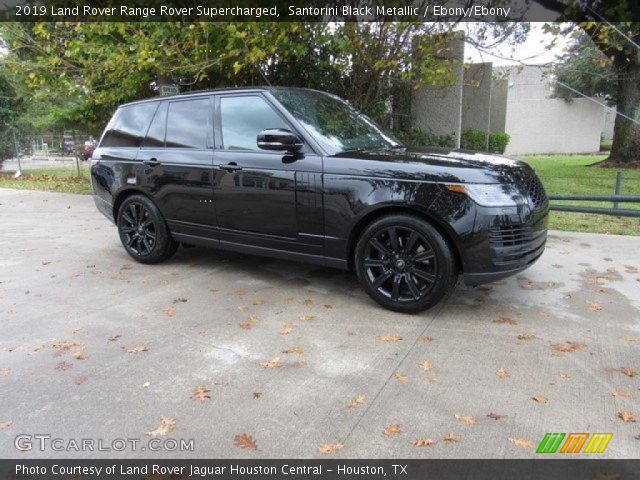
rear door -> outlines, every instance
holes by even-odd
[[[295,132],[295,129],[278,108],[260,93],[231,93],[218,95],[216,99],[216,147],[214,157],[214,198],[221,241],[314,254],[322,254],[322,209],[321,186],[322,159],[306,146],[301,153],[295,155],[258,149],[257,136],[260,131],[269,128],[284,128]]]
[[[213,109],[211,96],[188,97],[162,101],[154,117],[138,155],[138,160],[144,163],[146,175],[145,181],[151,189],[152,194],[173,232],[203,236],[211,236],[216,223],[212,186],[213,147]]]

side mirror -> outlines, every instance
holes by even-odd
[[[302,140],[297,135],[290,131],[285,129],[265,129],[258,134],[257,139],[257,146],[261,149],[275,151],[280,151],[297,152],[302,149],[303,144]]]

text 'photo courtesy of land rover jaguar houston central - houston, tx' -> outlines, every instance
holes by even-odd
[[[331,94],[304,89],[270,87],[216,90],[149,99],[120,106],[111,119],[92,158],[91,174],[96,207],[116,224],[125,250],[141,263],[159,263],[174,254],[180,244],[205,246],[354,270],[365,291],[382,306],[399,312],[417,312],[435,305],[454,289],[460,274],[468,286],[489,282],[517,273],[534,263],[544,251],[549,205],[544,189],[535,172],[525,163],[507,157],[456,150],[408,149],[346,102]]]

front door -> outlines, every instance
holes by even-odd
[[[321,190],[321,158],[308,149],[296,156],[282,152],[260,150],[257,146],[257,134],[266,128],[284,128],[294,131],[292,127],[264,96],[256,93],[219,95],[217,102],[218,119],[216,133],[216,149],[214,155],[214,199],[221,241],[318,254],[321,253],[322,213]]]

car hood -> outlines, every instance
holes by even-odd
[[[416,180],[447,181],[459,183],[499,183],[511,180],[514,173],[530,168],[527,164],[517,159],[497,154],[490,154],[458,149],[428,148],[418,149],[394,149],[349,151],[325,158],[324,173],[356,175]]]

